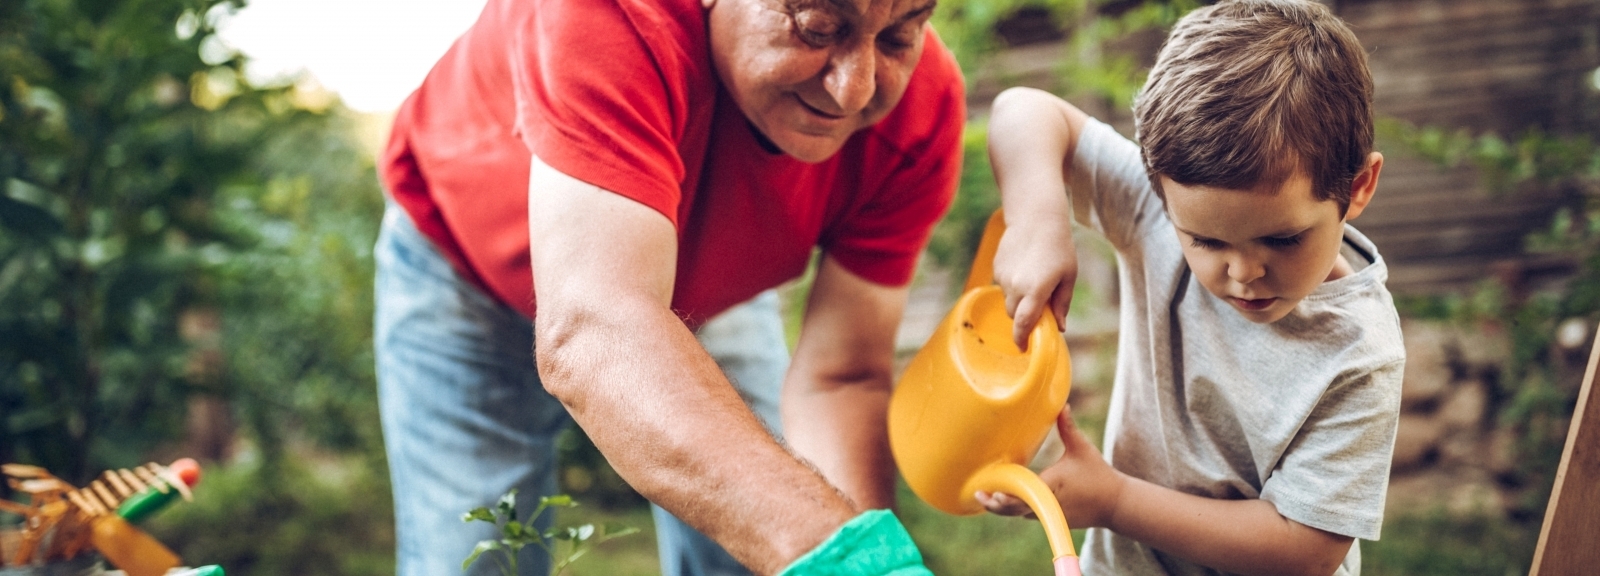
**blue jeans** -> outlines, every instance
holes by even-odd
[[[495,529],[483,522],[463,523],[460,516],[474,507],[491,505],[510,488],[517,488],[519,518],[526,519],[541,496],[557,493],[557,437],[572,421],[561,404],[544,390],[534,364],[532,322],[461,278],[437,249],[419,233],[404,211],[391,203],[386,210],[377,244],[375,343],[381,416],[395,503],[398,571],[399,576],[447,576],[461,573],[461,564],[478,541],[495,537]],[[779,433],[778,394],[789,359],[775,292],[769,291],[707,322],[697,335],[755,413],[775,434]],[[664,576],[750,574],[722,548],[657,506],[653,508]],[[549,560],[542,550],[530,545],[518,556],[519,575],[546,576]],[[499,573],[494,552],[482,556],[466,574],[488,576]]]

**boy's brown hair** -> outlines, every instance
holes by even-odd
[[[1165,198],[1158,178],[1163,175],[1182,185],[1242,190],[1277,189],[1299,169],[1311,177],[1315,199],[1338,201],[1341,213],[1348,207],[1352,183],[1373,147],[1372,82],[1365,53],[1355,35],[1326,7],[1308,0],[1229,0],[1193,11],[1179,21],[1170,34],[1135,103],[1135,125],[1146,168],[1156,192]]]

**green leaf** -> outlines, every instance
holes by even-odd
[[[485,552],[492,550],[502,550],[500,542],[492,540],[485,540],[479,542],[462,564],[462,571],[467,570],[478,557]]]
[[[514,523],[517,519],[516,508],[515,510],[517,489],[513,488],[500,498],[496,506],[497,511],[509,521]]]
[[[480,521],[494,523],[495,519],[494,514],[486,507],[478,507],[462,515],[462,521],[468,523],[475,521]]]
[[[514,555],[528,544],[530,541],[524,538],[512,539],[503,538],[499,541],[501,545],[513,555]]]
[[[507,522],[502,528],[503,535],[508,539],[516,540],[523,537],[526,529],[522,524],[514,522]]]
[[[570,495],[561,494],[541,497],[540,504],[542,506],[576,507],[577,504]]]
[[[639,528],[614,522],[608,522],[603,525],[602,538],[607,539],[624,536],[640,532]]]

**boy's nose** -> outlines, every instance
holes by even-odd
[[[1227,273],[1230,279],[1240,284],[1248,284],[1263,277],[1265,273],[1265,265],[1260,261],[1249,257],[1237,256],[1228,263]]]

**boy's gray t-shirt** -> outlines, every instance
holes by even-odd
[[[1302,524],[1354,538],[1376,540],[1379,536],[1399,411],[1404,352],[1397,314],[1385,285],[1387,270],[1373,243],[1347,224],[1345,246],[1357,273],[1320,285],[1283,319],[1266,325],[1252,323],[1190,276],[1176,232],[1148,181],[1137,146],[1103,123],[1090,120],[1077,146],[1068,183],[1076,220],[1101,232],[1118,251],[1121,300],[1118,363],[1105,433],[1104,457],[1121,472],[1188,493],[1218,499],[1261,499],[1273,503],[1281,515]],[[1105,529],[1091,529],[1082,554],[1084,574],[1219,574]],[[1353,544],[1338,574],[1359,574],[1359,546]]]

